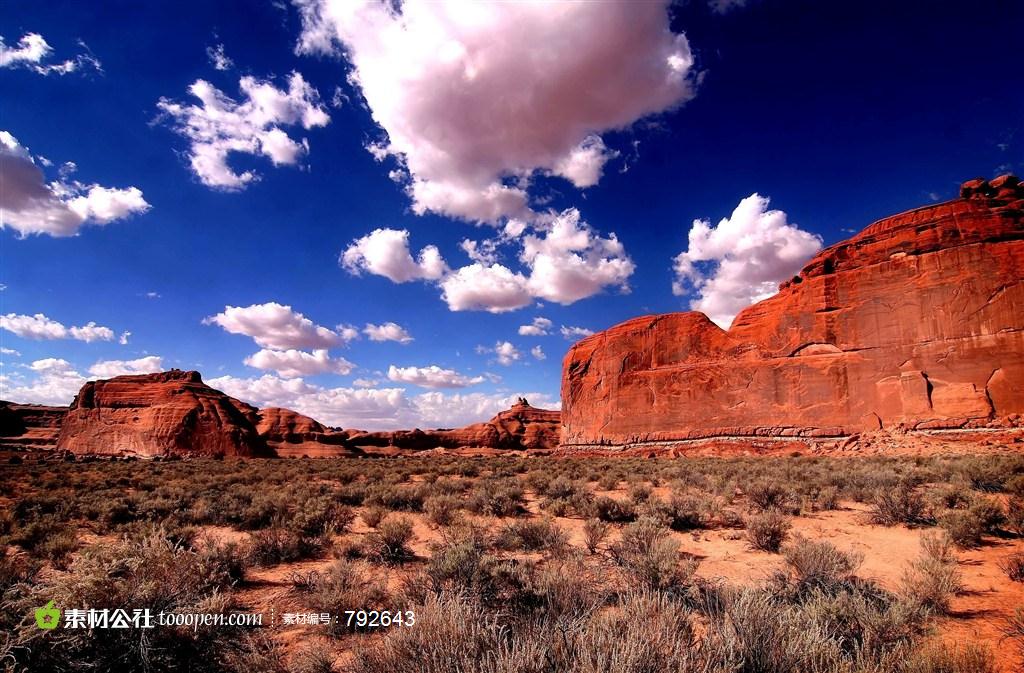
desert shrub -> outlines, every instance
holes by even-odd
[[[597,480],[598,486],[601,490],[610,491],[616,490],[617,487],[620,480],[620,475],[613,473],[606,473]]]
[[[388,510],[414,512],[422,511],[424,501],[426,496],[425,489],[421,486],[388,485],[372,487],[368,490],[364,501],[364,505],[384,507]]]
[[[248,560],[253,564],[259,566],[267,566],[297,560],[303,556],[303,545],[298,535],[282,528],[275,527],[253,532],[250,537],[247,552]]]
[[[1007,502],[1006,526],[1007,530],[1019,536],[1024,536],[1024,497],[1010,497]]]
[[[126,541],[85,550],[71,565],[68,571],[54,578],[52,584],[38,585],[22,601],[4,607],[26,617],[14,631],[9,655],[21,670],[100,670],[221,671],[227,653],[256,655],[256,647],[243,639],[241,629],[224,626],[204,628],[161,626],[147,631],[143,639],[135,629],[64,629],[48,633],[39,630],[32,619],[30,608],[45,604],[49,600],[62,607],[125,609],[130,616],[134,609],[149,609],[154,615],[160,612],[224,612],[231,608],[230,600],[220,592],[230,584],[229,572],[214,559],[170,543],[161,537],[155,536],[144,540]]]
[[[461,506],[461,500],[455,496],[449,495],[439,495],[428,497],[424,502],[424,510],[427,520],[438,526],[447,526],[453,523],[456,519]]]
[[[817,492],[814,498],[813,503],[816,508],[823,511],[830,511],[838,509],[840,493],[836,487],[829,486],[821,489]]]
[[[629,487],[628,494],[633,503],[639,505],[645,502],[651,497],[652,489],[648,484],[640,482],[634,482]]]
[[[583,528],[584,539],[584,543],[590,553],[595,554],[599,546],[606,538],[610,531],[610,524],[597,518],[592,518],[585,521]]]
[[[874,521],[886,526],[892,526],[900,524],[916,525],[928,522],[925,498],[909,483],[903,482],[892,488],[882,488],[875,493],[872,504],[872,512]]]
[[[1007,479],[1004,485],[1004,490],[1013,496],[1020,497],[1024,497],[1024,474],[1017,474]]]
[[[289,663],[289,673],[334,673],[333,657],[327,649],[314,645],[308,645],[297,651],[292,656]]]
[[[625,527],[620,541],[612,545],[611,554],[616,562],[638,586],[653,589],[672,589],[687,585],[695,572],[699,563],[696,559],[688,557],[680,564],[679,542],[671,536],[670,531],[652,519],[644,518]]]
[[[813,541],[798,535],[783,550],[783,556],[801,591],[819,589],[828,591],[833,590],[848,582],[859,567],[863,559],[859,554],[841,551],[827,541]]]
[[[632,502],[613,498],[606,496],[601,496],[594,500],[593,508],[596,517],[603,521],[615,523],[630,522],[636,520],[636,510]]]
[[[750,484],[746,490],[747,498],[754,507],[763,511],[771,509],[776,510],[784,508],[790,498],[790,493],[786,488],[777,483],[767,480],[762,480]]]
[[[1002,629],[1005,636],[1011,639],[1023,657],[1024,655],[1024,607],[1017,607],[1012,615],[1008,617]]]
[[[478,514],[487,514],[502,517],[517,515],[525,511],[525,500],[522,489],[515,480],[500,480],[490,479],[482,482],[469,496],[466,503],[467,509]]]
[[[963,476],[973,489],[984,492],[994,493],[1002,491],[1007,478],[1007,474],[1003,466],[989,459],[980,457],[973,457],[964,463],[961,472]]]
[[[561,553],[568,543],[567,536],[551,518],[540,518],[513,522],[507,525],[500,531],[495,540],[495,547],[509,551],[548,551],[554,553]]]
[[[405,517],[389,517],[380,523],[376,531],[367,536],[367,548],[370,555],[380,562],[387,564],[402,563],[411,559],[415,556],[409,546],[413,538],[413,524],[411,520]]]
[[[999,567],[1012,581],[1019,582],[1024,582],[1024,553],[1018,552],[1008,555],[999,561]]]
[[[320,496],[301,503],[292,516],[288,527],[303,537],[316,537],[346,531],[356,517],[352,508],[325,496]]]
[[[703,513],[705,507],[701,500],[696,497],[673,493],[667,504],[668,526],[672,529],[678,531],[685,531],[707,527],[707,521]]]
[[[387,509],[380,506],[371,506],[362,510],[360,514],[360,518],[367,527],[371,528],[377,528],[380,523],[387,515]]]
[[[369,578],[356,563],[346,560],[336,560],[326,571],[310,573],[304,580],[303,587],[308,596],[308,602],[317,612],[326,612],[342,617],[346,610],[375,609],[382,610],[391,608],[393,602],[382,580]],[[354,623],[350,626],[343,617],[331,622],[328,629],[330,634],[336,636],[357,629]]]
[[[71,555],[79,546],[75,532],[70,529],[61,529],[35,545],[33,550],[35,555],[40,558],[44,558],[52,562],[55,567],[62,570],[66,569]]]
[[[939,510],[946,509],[966,509],[971,505],[973,498],[973,494],[962,484],[956,484],[943,486],[932,492],[929,497],[934,508]]]
[[[954,646],[939,642],[935,642],[915,650],[901,668],[901,673],[995,673],[996,669],[994,659],[990,650],[980,644],[970,643]]]
[[[942,614],[948,613],[952,597],[962,590],[962,578],[952,546],[952,540],[945,534],[924,534],[921,541],[921,553],[904,572],[901,581],[901,589],[907,600]]]
[[[778,552],[788,536],[791,525],[788,519],[783,515],[775,511],[766,511],[760,514],[751,515],[746,521],[746,535],[749,542],[754,548],[769,552]]]
[[[984,522],[974,511],[952,510],[942,515],[938,522],[940,526],[958,546],[966,548],[976,547],[980,545],[985,531]]]
[[[1006,514],[1001,504],[997,501],[991,498],[985,497],[978,497],[970,505],[968,512],[976,518],[985,532],[991,534],[997,534],[1000,530],[1007,520]]]

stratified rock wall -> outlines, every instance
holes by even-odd
[[[56,448],[80,454],[128,454],[140,456],[177,455],[251,457],[273,454],[256,431],[257,410],[204,384],[198,372],[172,370],[161,373],[121,376],[107,380],[87,382],[72,403],[61,428]]]
[[[615,446],[728,436],[816,437],[837,436],[880,427],[941,428],[1019,424],[1024,408],[1024,188],[1014,176],[966,182],[957,200],[913,210],[876,222],[852,238],[822,251],[774,296],[744,310],[725,332],[699,312],[638,317],[576,343],[564,358],[562,388],[563,447]]]

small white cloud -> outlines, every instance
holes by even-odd
[[[356,326],[348,324],[340,324],[335,327],[335,330],[345,344],[357,340],[360,338],[360,331]]]
[[[74,236],[83,225],[102,225],[148,211],[150,207],[137,187],[111,188],[69,180],[64,177],[49,183],[28,150],[9,132],[0,130],[0,182],[5,186],[0,192],[0,228],[11,227],[23,237],[32,234],[45,234],[56,237]]]
[[[219,71],[227,71],[234,67],[234,63],[232,59],[226,55],[224,44],[218,44],[214,46],[208,47],[206,51],[208,59],[215,69]]]
[[[162,297],[163,296],[159,293],[154,291],[150,291],[145,293],[146,298],[153,299],[158,299]]]
[[[226,306],[222,312],[203,320],[203,324],[216,324],[231,334],[241,334],[253,338],[256,344],[264,348],[281,350],[294,349],[323,349],[340,345],[344,342],[341,335],[325,327],[315,324],[301,313],[294,311],[292,307],[273,302],[242,307]]]
[[[544,336],[549,334],[549,330],[553,324],[551,320],[543,317],[535,317],[530,325],[523,325],[519,326],[518,331],[519,335],[524,336]]]
[[[371,341],[379,342],[388,341],[394,341],[402,344],[406,344],[410,343],[414,340],[404,328],[393,322],[388,322],[378,325],[367,323],[363,331]]]
[[[330,119],[320,100],[318,92],[296,71],[289,76],[287,89],[278,89],[273,83],[245,75],[238,84],[245,99],[240,104],[205,80],[197,80],[189,88],[189,92],[200,101],[200,106],[181,103],[162,97],[157,105],[177,133],[190,142],[189,157],[192,171],[205,186],[229,191],[240,190],[259,178],[251,169],[237,174],[228,164],[229,154],[236,153],[268,157],[275,166],[295,164],[308,153],[308,141],[294,140],[281,127],[298,125],[307,130],[327,125]]]
[[[107,379],[123,375],[152,373],[163,371],[162,358],[158,356],[149,356],[133,360],[115,360],[99,361],[88,369],[91,376],[102,379]]]
[[[741,201],[729,218],[724,218],[715,227],[707,220],[694,220],[688,236],[688,249],[674,258],[675,278],[672,285],[674,295],[684,295],[694,291],[699,295],[688,303],[691,309],[701,311],[722,328],[727,329],[739,311],[776,293],[780,282],[798,273],[806,261],[822,247],[821,237],[788,222],[786,213],[780,210],[768,210],[769,199],[755,193]]]
[[[295,378],[326,373],[331,373],[347,375],[355,368],[354,364],[343,358],[331,358],[326,349],[320,349],[309,352],[294,349],[282,350],[263,349],[244,359],[244,364],[258,369],[275,371],[284,378]]]
[[[87,380],[68,361],[56,358],[46,358],[32,362],[28,368],[33,374],[33,380],[13,382],[0,376],[0,398],[21,403],[56,405],[68,405]]]
[[[483,376],[471,377],[462,374],[454,370],[444,369],[436,365],[421,367],[412,366],[406,367],[398,367],[391,365],[388,370],[388,379],[395,382],[407,383],[429,388],[461,388],[481,383],[485,380]]]
[[[496,343],[493,352],[495,353],[498,363],[504,366],[508,366],[520,359],[521,355],[517,348],[511,343],[507,341],[500,341]]]
[[[536,360],[541,361],[546,359],[546,356],[539,344],[531,349],[531,354]]]
[[[110,328],[98,325],[92,321],[80,327],[73,326],[69,328],[57,321],[51,319],[41,313],[33,315],[23,315],[10,313],[0,317],[0,328],[9,331],[22,338],[36,340],[51,340],[71,338],[90,343],[96,341],[110,341],[114,339],[114,332]]]
[[[436,246],[428,245],[419,252],[418,260],[414,260],[410,252],[408,240],[409,234],[408,230],[377,229],[369,234],[356,240],[341,254],[339,262],[348,272],[357,275],[363,272],[383,276],[397,283],[402,283],[414,280],[438,280],[447,271],[447,267]]]
[[[25,68],[42,75],[58,74],[65,75],[86,68],[102,71],[101,64],[89,51],[87,46],[79,40],[78,45],[87,51],[72,58],[56,63],[44,63],[53,52],[52,48],[39,33],[27,33],[18,40],[16,47],[8,47],[0,36],[0,68]]]
[[[486,266],[476,263],[459,269],[445,278],[440,284],[442,291],[442,297],[452,311],[483,310],[493,313],[500,313],[518,309],[531,304],[532,298],[527,289],[527,279],[521,274],[515,273],[501,264]]]
[[[563,325],[560,329],[560,332],[566,340],[573,341],[595,334],[592,330],[586,328],[575,326],[567,326]]]
[[[0,347],[0,354],[16,356],[20,356],[22,354],[17,350],[4,347]]]
[[[353,385],[360,388],[371,388],[375,387],[381,383],[379,379],[358,378],[353,381]]]
[[[118,341],[120,345],[127,345],[132,334],[133,333],[129,331],[125,331],[120,334]]]

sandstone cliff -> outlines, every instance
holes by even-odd
[[[510,409],[500,412],[487,422],[473,424],[457,429],[419,430],[403,430],[388,432],[371,432],[347,431],[352,445],[370,447],[392,447],[408,450],[483,448],[506,450],[549,450],[557,447],[559,442],[561,419],[561,412],[534,408],[523,398]]]
[[[173,370],[161,373],[121,376],[102,381],[90,381],[84,385],[67,412],[57,442],[57,448],[80,454],[130,454],[139,456],[180,455],[249,457],[274,455],[255,429],[258,410],[204,384],[198,372]]]
[[[1024,186],[1013,176],[964,183],[960,198],[882,219],[848,240],[820,252],[796,277],[781,285],[778,294],[742,311],[727,332],[699,312],[638,317],[576,343],[564,358],[562,389],[563,448],[651,445],[691,439],[734,436],[808,437],[845,435],[867,429],[892,428],[926,429],[1019,424],[1024,410]]]
[[[280,408],[266,408],[259,411],[256,429],[261,438],[281,457],[301,456],[320,457],[332,457],[358,453],[348,442],[348,434],[344,431],[332,431],[313,419],[292,410]]]
[[[51,449],[55,447],[61,423],[67,411],[66,407],[58,407],[15,403],[0,401],[0,448],[23,449]]]

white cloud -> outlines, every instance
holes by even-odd
[[[200,105],[180,103],[163,97],[156,105],[172,123],[175,131],[190,142],[189,157],[192,171],[206,186],[226,190],[240,190],[259,177],[252,169],[237,174],[228,164],[228,154],[237,153],[268,157],[275,166],[296,164],[308,151],[308,142],[304,139],[297,141],[287,134],[281,127],[298,125],[306,130],[327,125],[330,119],[315,89],[307,83],[299,73],[293,72],[289,77],[287,89],[278,89],[273,83],[246,76],[240,79],[239,86],[244,98],[242,103],[237,102],[205,80],[196,80],[189,88],[189,92],[200,101]]]
[[[98,325],[92,321],[81,327],[73,326],[69,328],[57,321],[51,319],[41,313],[33,315],[23,315],[10,313],[0,317],[0,329],[7,330],[22,338],[36,340],[50,340],[71,338],[90,343],[94,341],[110,341],[114,339],[114,332],[110,328]]]
[[[527,280],[522,274],[513,272],[508,268],[500,264],[486,266],[475,263],[459,269],[441,281],[442,297],[451,311],[476,310],[485,310],[492,313],[500,313],[518,309],[531,304],[532,298],[527,289]]]
[[[227,71],[234,67],[234,63],[232,59],[226,55],[224,44],[218,44],[207,48],[206,53],[209,60],[216,70],[221,71]]]
[[[531,354],[536,360],[541,361],[546,359],[546,356],[539,344],[531,349]]]
[[[112,341],[114,338],[114,332],[110,328],[98,325],[94,322],[90,322],[85,325],[80,327],[71,327],[69,330],[72,338],[89,343],[96,341]]]
[[[203,320],[203,324],[217,324],[229,333],[246,335],[253,338],[256,344],[264,348],[281,350],[294,349],[322,349],[340,345],[345,341],[341,335],[325,327],[315,324],[301,313],[294,311],[291,306],[281,305],[275,301],[243,307],[226,306],[224,311]]]
[[[518,396],[525,396],[535,405],[548,408],[559,408],[558,399],[548,394],[524,391],[507,394],[427,392],[409,397],[403,388],[326,388],[306,383],[301,379],[281,379],[269,374],[259,378],[249,379],[226,376],[208,380],[208,384],[232,396],[261,407],[285,407],[307,415],[330,426],[374,430],[444,427],[456,427],[487,420],[499,411],[510,408]]]
[[[378,386],[381,382],[377,379],[358,378],[353,380],[353,385],[360,388],[372,388]]]
[[[522,260],[531,270],[528,286],[532,296],[564,304],[570,304],[598,293],[608,286],[616,286],[624,291],[628,290],[627,280],[632,274],[635,266],[614,234],[607,238],[602,238],[588,225],[580,220],[577,209],[569,209],[553,218],[549,229],[542,237],[527,235],[523,240]]]
[[[109,188],[66,179],[66,175],[57,180],[47,183],[42,171],[29,151],[9,132],[0,130],[0,182],[5,186],[0,192],[0,227],[11,227],[23,237],[32,234],[46,234],[57,237],[76,235],[82,225],[101,225],[148,211],[150,207],[137,187]]]
[[[404,344],[411,343],[414,339],[403,327],[393,322],[388,322],[378,325],[367,323],[363,331],[371,341],[379,342],[388,341],[394,341]]]
[[[282,350],[263,349],[244,359],[244,364],[258,369],[275,371],[284,378],[295,378],[325,373],[331,373],[347,375],[355,368],[354,364],[343,358],[331,358],[326,349],[320,349],[309,352],[294,349]]]
[[[22,354],[17,350],[4,347],[0,347],[0,354],[18,356]]]
[[[444,369],[436,365],[421,367],[412,366],[406,367],[398,367],[391,365],[388,370],[388,379],[395,382],[407,383],[429,388],[460,388],[478,384],[485,380],[483,376],[471,377],[462,374],[454,370]]]
[[[349,272],[356,275],[365,272],[386,277],[398,284],[413,280],[437,280],[443,276],[447,268],[436,246],[428,245],[419,252],[418,260],[414,260],[410,252],[408,240],[409,234],[407,230],[377,229],[369,234],[356,240],[341,254],[340,263]]]
[[[595,334],[592,330],[586,328],[575,326],[567,326],[563,325],[560,329],[560,332],[565,339],[570,341],[574,341]]]
[[[0,68],[25,68],[42,75],[56,74],[63,75],[71,73],[84,68],[91,68],[97,71],[102,71],[101,63],[89,52],[85,44],[80,41],[78,43],[86,52],[58,63],[44,63],[53,52],[52,48],[41,34],[35,33],[27,33],[18,40],[16,47],[8,47],[0,36]]]
[[[722,219],[717,226],[712,226],[709,220],[695,220],[689,233],[687,250],[674,258],[673,293],[677,295],[689,294],[688,286],[699,295],[690,301],[690,308],[701,311],[722,328],[727,329],[738,312],[748,306],[775,294],[779,283],[798,273],[808,258],[822,248],[822,237],[788,223],[786,212],[768,209],[769,199],[755,193],[741,201],[729,218]]]
[[[550,333],[548,331],[552,326],[552,320],[542,317],[535,317],[530,325],[523,325],[519,326],[518,331],[519,335],[524,336],[544,336]]]
[[[146,298],[153,299],[158,299],[162,297],[163,296],[159,293],[154,291],[150,291],[145,293]]]
[[[86,381],[85,377],[78,373],[70,363],[63,359],[47,358],[33,361],[28,367],[35,375],[31,381],[12,381],[0,376],[0,398],[21,403],[57,405],[68,405]]]
[[[482,347],[478,347],[478,352],[485,353],[494,353],[498,363],[504,366],[508,366],[520,359],[521,354],[515,346],[511,342],[505,341],[498,341],[493,348]]]
[[[294,0],[302,15],[303,30],[298,47],[300,53],[344,53],[353,67],[350,80],[359,87],[386,139],[373,147],[377,157],[392,156],[410,174],[406,187],[416,213],[431,212],[490,223],[506,217],[529,215],[527,188],[534,172],[562,175],[579,187],[595,184],[612,153],[605,149],[599,133],[624,128],[641,118],[673,108],[693,97],[693,59],[685,36],[670,32],[666,0],[661,2],[479,3],[408,0],[401,4],[339,0]]]
[[[108,379],[119,375],[143,374],[163,371],[163,365],[161,356],[148,356],[133,360],[117,360],[99,361],[89,368],[90,375],[102,379]]]
[[[129,331],[125,331],[121,333],[118,339],[119,345],[127,345],[132,334],[133,333]]]
[[[498,313],[520,309],[538,298],[567,305],[594,295],[609,287],[617,287],[622,291],[628,291],[628,280],[636,267],[614,234],[606,238],[599,235],[581,218],[577,209],[568,209],[560,213],[540,216],[530,226],[515,220],[517,226],[511,232],[507,229],[496,239],[481,241],[463,240],[460,247],[473,259],[473,263],[451,271],[435,246],[425,246],[416,262],[410,254],[407,230],[379,229],[355,241],[341,255],[341,265],[351,273],[358,274],[364,271],[386,277],[397,283],[418,280],[437,281],[442,291],[442,297],[451,311],[480,310]],[[525,274],[497,261],[498,245],[512,241],[518,235],[521,246],[519,260],[526,268]]]

